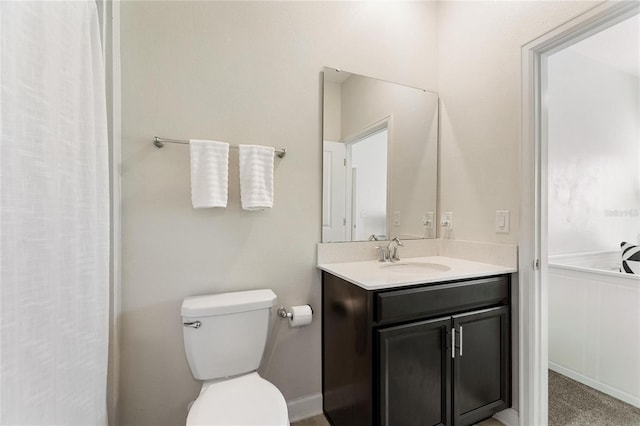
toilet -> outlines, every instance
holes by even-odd
[[[277,300],[273,290],[263,289],[184,298],[181,308],[185,353],[193,376],[204,382],[199,395],[190,408],[186,422],[186,426],[211,426],[254,425],[289,426],[286,401],[280,391],[272,384],[259,376],[257,372],[264,352],[271,316],[271,310]]]

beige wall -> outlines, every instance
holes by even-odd
[[[323,86],[323,115],[322,119],[323,131],[323,140],[337,142],[341,140],[341,136],[340,132],[341,128],[341,87],[340,83],[324,81]]]
[[[320,274],[315,268],[315,244],[320,241],[321,199],[321,70],[325,65],[414,86],[437,89],[436,4],[430,3],[236,2],[122,2],[122,147],[123,233],[122,336],[119,425],[176,425],[184,423],[188,402],[197,396],[200,384],[191,377],[184,354],[178,306],[186,295],[269,287],[278,294],[281,305],[311,303],[316,309],[315,321],[310,327],[291,329],[283,322],[276,323],[261,373],[280,388],[288,401],[321,392],[320,316]],[[276,161],[274,208],[260,213],[240,210],[236,151],[231,151],[229,206],[225,209],[193,210],[190,203],[188,147],[171,144],[158,151],[150,142],[153,135],[182,138],[210,138],[236,143],[254,143],[288,148],[287,158]]]
[[[441,119],[441,165],[440,210],[454,212],[454,229],[448,237],[465,240],[507,243],[518,243],[519,231],[520,183],[519,177],[521,52],[521,46],[597,4],[593,2],[530,1],[474,2],[445,1],[439,4],[439,91],[442,102]],[[511,210],[511,230],[509,234],[495,234],[495,210]]]

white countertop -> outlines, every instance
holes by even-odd
[[[440,256],[405,258],[395,263],[384,263],[376,261],[366,261],[319,264],[318,268],[339,277],[368,290],[375,290],[413,285],[487,276],[516,272],[515,268]],[[426,268],[422,271],[419,264],[433,264],[446,266],[451,269],[445,271]],[[414,269],[413,265],[418,265]]]

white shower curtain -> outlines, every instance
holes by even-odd
[[[109,287],[109,217],[108,156],[104,75],[99,26],[95,1],[51,2],[42,1],[0,2],[0,339],[0,425],[104,425],[106,421],[106,395]]]

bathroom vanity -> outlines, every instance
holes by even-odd
[[[323,73],[323,185],[322,242],[318,247],[318,266],[322,271],[323,411],[333,426],[393,426],[470,425],[511,407],[511,273],[516,271],[518,249],[514,246],[436,238],[438,131],[438,97],[436,93],[326,67]],[[401,262],[376,262],[376,248],[382,260],[399,259],[385,254],[384,248],[397,247],[394,237],[404,240]],[[453,222],[444,221],[449,231]],[[378,240],[390,240],[386,247]],[[347,244],[326,244],[343,241]]]
[[[511,331],[510,316],[511,282],[508,268],[447,258],[434,257],[404,262],[395,267],[366,262],[319,265],[322,271],[323,403],[324,414],[334,426],[358,426],[471,425],[509,407],[511,403]],[[447,269],[439,270],[434,266],[449,265]],[[424,273],[420,273],[421,265],[426,265]]]

